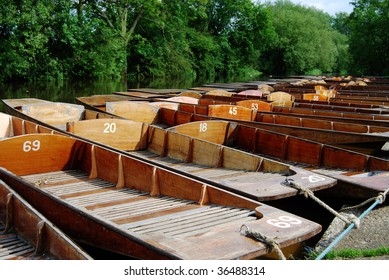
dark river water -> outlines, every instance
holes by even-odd
[[[189,80],[164,80],[142,81],[128,81],[124,82],[120,81],[93,81],[79,80],[77,81],[43,82],[16,82],[4,84],[0,84],[0,99],[31,98],[37,98],[54,101],[73,103],[76,97],[87,96],[98,94],[111,94],[117,91],[126,91],[130,88],[163,88],[186,89],[203,84],[202,82],[196,82]],[[3,105],[1,101],[0,107],[0,111],[3,111]]]

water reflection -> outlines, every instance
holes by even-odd
[[[229,82],[221,78],[211,81],[207,80],[207,81],[194,80],[187,78],[183,78],[181,79],[158,79],[148,80],[126,81],[127,82],[110,80],[101,81],[91,80],[68,80],[53,82],[44,82],[40,81],[36,82],[16,82],[4,84],[0,84],[0,99],[32,98],[36,98],[59,102],[64,102],[73,103],[76,97],[87,96],[98,94],[111,94],[117,91],[126,91],[130,88],[151,88],[160,89],[164,88],[185,90],[196,86],[200,86],[208,83]],[[3,105],[0,101],[0,111],[3,111]]]
[[[52,101],[73,103],[76,97],[93,95],[98,94],[110,94],[117,91],[126,91],[130,88],[140,88],[144,87],[155,88],[180,88],[184,89],[189,88],[194,84],[193,81],[187,80],[164,80],[145,81],[125,81],[127,82],[109,80],[105,81],[89,81],[85,80],[50,82],[15,82],[0,85],[0,98],[3,99],[28,98],[38,98]],[[3,111],[3,104],[0,102],[0,111]]]

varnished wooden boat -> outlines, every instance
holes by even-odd
[[[167,103],[170,108],[162,108],[162,112],[169,109],[173,112],[162,113],[166,115],[171,114],[174,121],[169,123],[171,126],[194,120],[205,120],[216,119],[233,120],[248,125],[285,134],[326,144],[337,146],[371,155],[382,156],[386,155],[388,136],[385,134],[387,129],[378,127],[376,131],[381,133],[368,133],[370,128],[365,125],[335,124],[331,121],[325,121],[321,122],[316,120],[309,121],[303,121],[301,118],[281,117],[276,118],[262,115],[260,120],[256,119],[258,111],[243,106],[227,105],[208,105],[210,106],[191,104],[177,103],[173,105]],[[140,106],[154,108],[149,104],[145,103],[121,102],[108,102],[106,108],[100,112],[108,112],[129,119],[133,119],[131,112],[138,110]],[[155,111],[155,115],[147,114],[150,118],[151,123],[165,122],[164,118],[158,116],[159,112]],[[80,97],[76,100],[87,107],[91,97],[84,98]],[[162,107],[165,106],[159,102],[158,105]],[[150,112],[152,109],[144,109]],[[101,104],[101,109],[105,105]]]
[[[23,131],[39,131],[39,128],[26,128],[27,125],[22,123],[22,119],[27,119],[45,126],[51,124],[50,128],[82,139],[93,142],[146,161],[212,184],[247,197],[260,201],[274,200],[301,194],[297,190],[284,185],[285,176],[296,181],[302,186],[313,191],[320,190],[334,186],[337,180],[323,176],[321,180],[312,182],[308,179],[316,174],[300,168],[291,166],[231,148],[223,148],[220,144],[210,143],[190,136],[180,135],[171,131],[167,131],[159,125],[151,125],[145,122],[152,123],[158,115],[159,107],[152,106],[147,103],[134,103],[138,109],[147,104],[147,111],[131,112],[126,116],[132,119],[137,118],[136,122],[125,119],[92,119],[81,121],[65,119],[71,108],[77,108],[77,117],[83,109],[79,105],[48,102],[39,103],[36,99],[24,101],[24,106],[21,111],[14,110],[13,115],[21,114],[22,118],[13,117],[10,121],[14,130],[13,134],[23,134]],[[36,119],[31,117],[35,110],[40,112]],[[67,108],[65,116],[58,113],[63,110],[58,108]],[[67,122],[67,130],[58,128],[66,125],[59,122]],[[14,101],[14,105],[23,103],[21,99]],[[13,108],[10,100],[3,101]],[[119,112],[128,108],[119,108],[114,106]],[[51,126],[54,122],[58,127]]]
[[[238,149],[263,156],[269,157],[290,164],[294,164],[319,174],[325,174],[337,180],[337,187],[329,189],[328,191],[347,197],[367,198],[376,195],[385,189],[388,183],[386,175],[389,170],[389,163],[387,159],[381,158],[326,144],[312,141],[255,127],[249,124],[243,124],[231,121],[211,121],[203,116],[176,111],[161,107],[158,112],[158,116],[152,119],[159,119],[158,126],[169,127],[168,131],[173,131]],[[111,112],[125,115],[126,110],[115,110],[111,108]],[[185,150],[186,143],[182,145],[177,145],[180,149]],[[209,132],[211,136],[207,136]]]
[[[356,123],[365,126],[389,126],[389,115],[385,114],[370,114],[357,112],[339,111],[324,110],[300,107],[289,106],[285,106],[276,102],[269,101],[262,98],[258,99],[252,99],[253,96],[243,96],[234,95],[229,97],[213,95],[202,95],[204,96],[193,98],[193,102],[178,101],[181,103],[187,103],[203,105],[220,105],[224,104],[231,105],[237,105],[247,107],[257,111],[256,118],[255,116],[256,121],[260,121],[264,118],[263,114],[267,115],[272,114],[274,118],[272,122],[275,123],[278,115],[282,115],[281,119],[285,118],[285,116],[296,117],[300,118],[319,119],[332,122],[347,123]],[[164,98],[163,101],[175,101],[171,98]],[[368,129],[358,129],[359,132],[365,131],[369,134]],[[94,100],[93,96],[89,97],[84,97],[81,99],[89,99]],[[155,98],[154,101],[162,101],[162,99]],[[83,103],[89,103],[89,100],[84,100]],[[346,127],[347,132],[347,125],[343,125],[343,131]],[[311,121],[307,121],[308,124]]]
[[[314,128],[320,128],[323,124],[326,129],[330,128],[336,130],[362,133],[366,133],[385,132],[378,128],[378,131],[374,131],[376,127],[380,126],[389,127],[389,115],[384,114],[371,114],[356,112],[324,110],[316,109],[312,109],[312,106],[292,107],[294,106],[284,106],[267,100],[263,98],[255,99],[251,95],[239,96],[237,93],[231,96],[215,95],[201,95],[197,94],[192,96],[193,101],[189,102],[182,100],[176,102],[204,105],[217,105],[224,104],[248,107],[257,111],[255,120],[259,122],[268,122],[278,124],[289,124],[293,123],[302,126]],[[97,96],[81,97],[81,102],[87,104],[93,101]],[[163,99],[153,98],[150,100],[169,101],[175,101],[170,98]],[[326,124],[312,120],[303,120],[308,118],[323,120]],[[351,125],[351,127],[345,123],[359,124],[357,126]],[[103,99],[100,106],[104,107]],[[378,112],[373,110],[374,113]]]
[[[383,115],[389,115],[389,110],[376,105],[367,105],[367,109],[365,104],[355,103],[343,103],[335,102],[327,101],[329,102],[323,101],[327,104],[322,104],[321,101],[299,100],[298,102],[294,103],[294,107],[302,108],[306,108],[313,109],[329,111],[344,112],[348,112],[368,114]]]
[[[88,260],[92,259],[89,255],[47,219],[4,182],[0,179],[0,260]],[[8,150],[2,150],[3,155]]]
[[[235,105],[237,109],[237,119],[244,119],[258,122],[289,125],[297,126],[338,131],[361,133],[384,133],[388,131],[388,129],[382,127],[389,126],[389,116],[386,117],[388,121],[369,120],[365,123],[366,119],[349,118],[327,115],[324,116],[315,114],[298,114],[298,112],[304,112],[304,110],[300,110],[295,108],[291,108],[274,106],[273,104],[259,100],[246,100],[228,104],[229,107],[223,106],[228,109],[228,113],[226,117],[230,118],[236,116],[229,113],[230,106]],[[212,105],[219,104],[213,100],[200,99],[198,104],[205,105]],[[213,106],[207,110],[203,110],[203,114],[205,111],[209,116],[209,109],[214,109],[215,107]],[[250,110],[244,109],[240,110],[238,106],[245,107],[252,110],[250,115]],[[366,114],[360,117],[366,116],[373,118],[374,116]],[[216,116],[219,114],[211,112],[211,115]],[[317,113],[319,111],[313,110],[311,111]],[[182,105],[183,109],[185,109],[184,105]],[[278,109],[282,112],[277,112]]]
[[[303,102],[313,102],[300,100],[301,104],[297,103],[292,106],[281,106],[268,100],[265,98],[259,98],[253,99],[253,96],[244,96],[234,95],[229,97],[223,96],[208,96],[204,95],[199,99],[198,104],[203,105],[216,105],[221,104],[236,105],[240,102],[249,102],[249,101],[273,103],[271,108],[267,109],[275,113],[280,111],[287,112],[293,112],[313,116],[317,115],[324,116],[339,117],[346,120],[349,119],[359,119],[363,120],[367,119],[374,120],[385,120],[389,121],[389,115],[386,113],[387,109],[384,109],[379,106],[378,110],[373,110],[365,108],[365,112],[358,110],[352,109],[351,103],[346,106],[340,106],[342,110],[336,110],[337,107],[327,105],[323,107],[323,104],[317,103],[317,106],[313,106],[316,104],[307,104]],[[367,106],[362,105],[360,109]],[[259,111],[263,111],[260,108]]]
[[[321,119],[329,121],[341,122],[346,123],[355,123],[364,125],[381,126],[389,126],[389,116],[383,115],[366,114],[342,112],[326,111],[311,109],[289,107],[272,107],[270,114],[284,115],[294,117],[308,118],[315,119]],[[268,114],[270,113],[262,111],[257,113],[256,119],[260,118],[260,114]]]
[[[359,153],[323,144],[266,131],[262,131],[256,128],[233,122],[221,121],[202,121],[173,127],[168,129],[186,135],[191,135],[217,143],[275,159],[279,161],[297,165],[321,175],[325,175],[333,178],[337,180],[337,186],[324,191],[332,196],[354,198],[368,198],[373,197],[386,190],[389,180],[389,160],[366,155]],[[269,143],[277,143],[277,145],[269,145]],[[320,178],[313,177],[310,179],[315,180]],[[199,129],[205,127],[207,129]]]
[[[206,183],[139,160],[103,147],[68,136],[41,133],[10,137],[0,140],[0,150],[3,154],[0,158],[0,179],[11,186],[33,206],[70,236],[79,242],[134,258],[147,259],[245,259],[278,257],[268,253],[278,248],[288,257],[306,240],[317,234],[321,229],[320,225],[292,214],[253,200],[240,196]],[[269,242],[255,240],[248,234],[260,235],[275,241],[273,249],[269,250]]]
[[[111,147],[123,150],[128,150],[141,149],[146,139],[147,128],[147,124],[139,123],[123,119],[113,115],[84,109],[84,107],[73,104],[63,103],[55,103],[40,99],[32,98],[3,100],[6,105],[4,110],[20,118],[20,120],[12,122],[12,128],[16,135],[29,133],[48,132],[56,131],[71,135],[76,135],[85,141],[91,141],[103,144],[105,143]],[[39,128],[22,122],[24,119],[40,124]],[[6,130],[8,116],[2,115],[2,124]],[[114,125],[117,136],[112,134],[110,131]],[[129,133],[136,130],[139,133]],[[112,100],[109,96],[108,100]],[[22,112],[25,108],[26,112]]]

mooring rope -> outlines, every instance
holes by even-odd
[[[351,224],[348,228],[341,233],[318,257],[316,257],[316,260],[319,260],[323,258],[339,241],[349,232],[353,229],[354,225],[355,224]],[[375,206],[384,202],[389,191],[389,188],[384,191],[384,192],[379,194],[375,199],[375,202],[359,216],[360,220],[364,218],[370,211],[372,211]]]
[[[348,225],[353,224],[358,228],[360,223],[359,219],[354,215],[352,214],[341,214],[339,213],[321,200],[314,195],[313,191],[300,185],[296,183],[291,179],[286,178],[284,182],[280,183],[285,186],[292,187],[298,190],[303,194],[305,198],[310,198],[334,215],[340,219]]]
[[[357,205],[354,206],[344,207],[339,211],[344,211],[351,210],[363,207],[364,206],[370,202],[378,200],[382,202],[379,203],[382,204],[386,199],[386,195],[387,195],[389,191],[389,187],[388,189],[383,192],[384,193],[379,193],[378,196],[370,198]]]
[[[254,231],[250,230],[248,226],[244,224],[243,224],[240,229],[240,233],[245,236],[251,237],[261,242],[262,243],[264,243],[268,251],[269,252],[274,249],[278,256],[281,260],[286,260],[285,256],[280,248],[279,243],[277,242],[273,239],[259,232]]]

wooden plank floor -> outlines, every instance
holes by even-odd
[[[35,252],[35,248],[23,240],[18,236],[14,233],[4,233],[5,228],[4,225],[0,224],[0,260],[22,259],[26,259],[31,258],[34,252]]]
[[[258,178],[262,181],[273,178],[279,176],[279,175],[272,173],[267,173],[259,171],[257,172],[231,169],[223,168],[209,167],[209,166],[191,163],[183,163],[182,161],[174,159],[167,157],[161,157],[149,151],[144,150],[140,151],[135,151],[130,153],[143,158],[144,158],[169,167],[173,167],[181,171],[190,173],[196,176],[209,180],[213,180],[219,183],[223,180],[224,182],[229,181],[236,181],[236,179],[239,175],[239,180],[244,180],[245,182],[249,182],[258,183]]]
[[[92,215],[103,221],[108,221],[129,232],[138,236],[144,235],[185,237],[207,232],[209,229],[235,222],[241,224],[258,218],[252,210],[212,205],[202,206],[192,201],[163,196],[159,197],[152,197],[147,193],[128,188],[116,189],[113,184],[96,179],[89,179],[87,174],[72,170],[25,176],[23,177],[30,182],[45,182],[38,186],[43,190]]]

